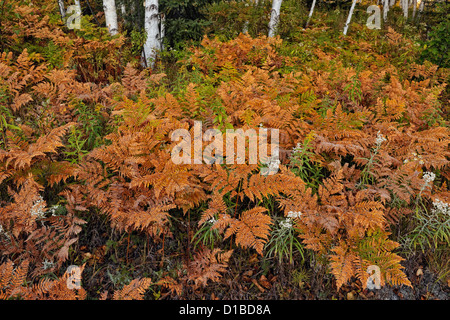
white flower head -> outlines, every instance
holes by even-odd
[[[292,219],[296,218],[300,218],[302,214],[302,213],[298,211],[298,212],[293,211],[289,211],[287,217]]]
[[[293,148],[293,152],[294,154],[297,153],[301,153],[303,151],[301,142],[298,142],[296,146],[296,147]]]
[[[444,202],[438,199],[435,199],[432,204],[433,205],[432,212],[433,214],[440,213],[450,216],[450,204]]]
[[[55,263],[47,260],[44,260],[43,263],[43,267],[41,267],[45,270],[53,268],[55,265]]]
[[[30,211],[31,216],[35,218],[35,219],[39,219],[43,218],[45,214],[44,210],[46,205],[44,200],[41,195],[40,197],[34,202],[32,207]]]
[[[261,173],[263,175],[270,175],[278,172],[280,163],[282,162],[279,159],[278,155],[276,155],[269,157],[268,160],[264,163],[267,167],[262,170]]]
[[[432,183],[435,179],[436,175],[432,172],[426,172],[423,174],[423,178],[425,182],[425,184],[427,184]]]
[[[54,216],[56,215],[56,212],[60,206],[58,205],[52,205],[54,206],[50,207],[49,211],[53,217]]]
[[[377,146],[381,146],[382,143],[388,140],[380,133],[380,131],[377,132],[377,137],[375,141],[375,142]]]
[[[209,224],[214,225],[217,221],[218,220],[214,218],[216,217],[213,217],[206,222],[211,223]]]
[[[290,218],[286,218],[286,219],[281,221],[280,223],[280,227],[284,229],[288,229],[292,228],[292,220]]]

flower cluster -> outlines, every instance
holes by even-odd
[[[213,217],[206,222],[211,223],[209,224],[214,225],[217,221],[218,220],[214,217]]]
[[[38,199],[38,200],[35,201],[30,211],[31,216],[35,218],[36,219],[40,219],[44,217],[45,213],[44,208],[45,210],[45,202],[41,195]]]
[[[296,147],[293,148],[293,154],[300,153],[303,151],[303,150],[301,142],[298,142],[296,146]]]
[[[418,153],[413,152],[412,154],[412,158],[411,160],[407,158],[407,159],[404,160],[404,164],[405,164],[411,161],[418,161],[419,163],[419,164],[423,165],[425,163],[423,159],[422,160],[422,156],[417,154]]]
[[[300,218],[302,214],[303,213],[299,212],[289,211],[287,217],[290,218],[294,219],[295,218]]]
[[[292,228],[292,220],[289,218],[286,219],[281,221],[280,224],[281,228],[286,229],[288,229]]]
[[[51,261],[45,260],[44,259],[42,268],[45,270],[53,268],[55,265],[55,263]]]
[[[423,180],[424,180],[426,185],[427,185],[433,182],[434,181],[436,176],[435,175],[433,172],[425,172],[423,175]]]
[[[450,216],[450,205],[438,199],[435,199],[432,204],[433,205],[432,212],[434,214],[441,212],[442,213]]]
[[[60,206],[58,205],[53,205],[53,206],[49,208],[49,211],[53,217],[54,216],[56,215],[56,212]]]
[[[380,133],[380,131],[377,132],[377,137],[375,141],[375,142],[377,146],[377,147],[381,146],[382,143],[388,140]]]
[[[278,172],[279,168],[279,166],[281,163],[278,156],[271,156],[265,164],[267,165],[267,169],[266,170],[261,172],[263,175],[267,175],[272,174]]]

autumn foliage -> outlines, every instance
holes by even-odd
[[[104,216],[112,231],[125,235],[129,254],[131,233],[159,249],[163,266],[165,250],[184,252],[177,272],[160,271],[158,277],[139,274],[120,288],[103,288],[95,298],[143,299],[149,286],[160,288],[169,297],[182,296],[188,287],[199,292],[212,283],[220,283],[227,273],[230,261],[249,251],[262,258],[277,223],[294,211],[302,214],[292,220],[296,236],[307,253],[322,258],[338,289],[352,281],[360,281],[366,288],[370,264],[380,266],[382,285],[412,285],[403,269],[399,238],[391,234],[393,230],[437,199],[448,202],[449,158],[448,101],[442,101],[449,72],[432,64],[401,60],[405,54],[416,55],[413,43],[392,29],[386,30],[379,47],[369,41],[348,37],[335,40],[351,49],[314,45],[313,38],[322,31],[321,27],[306,29],[303,49],[309,57],[289,53],[289,46],[279,38],[253,37],[243,34],[227,42],[207,37],[180,62],[180,82],[175,81],[162,72],[143,70],[131,58],[128,62],[120,53],[125,40],[122,35],[112,38],[90,23],[85,31],[68,31],[52,18],[55,6],[46,0],[43,7],[18,5],[10,18],[2,22],[2,36],[9,49],[3,48],[0,58],[0,88],[2,131],[0,135],[0,180],[1,186],[0,231],[0,297],[31,299],[86,299],[86,290],[69,290],[64,286],[67,266],[92,260],[81,258],[80,237],[87,237],[90,221]],[[276,175],[261,176],[262,164],[174,164],[170,154],[177,142],[171,140],[171,133],[179,128],[193,132],[193,120],[203,121],[203,130],[276,128],[280,130],[280,170]],[[209,246],[194,246],[193,235],[200,230],[207,230],[215,235]],[[50,44],[60,53],[57,61],[34,47]],[[434,172],[437,178],[429,184],[423,178],[425,172]],[[178,241],[179,225],[183,225],[186,235]],[[51,271],[59,276],[55,281],[47,277]],[[17,43],[29,43],[34,45],[20,47]]]

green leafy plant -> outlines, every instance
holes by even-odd
[[[265,249],[265,254],[267,258],[275,257],[279,263],[283,263],[284,260],[287,259],[289,263],[293,264],[293,258],[295,253],[299,253],[304,260],[304,249],[302,244],[296,233],[295,228],[295,220],[288,215],[289,217],[278,220],[276,228],[271,231],[271,235],[269,240],[266,244]],[[291,214],[295,214],[292,211]]]
[[[418,210],[414,217],[415,228],[410,232],[409,237],[411,240],[411,244],[413,248],[420,247],[422,251],[429,249],[435,249],[440,246],[446,247],[450,247],[450,205],[436,198],[432,203],[430,209],[426,210]]]

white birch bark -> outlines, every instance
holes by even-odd
[[[75,5],[77,9],[78,10],[76,11],[81,13],[81,7],[80,0],[74,0],[74,5]]]
[[[350,9],[350,11],[345,25],[343,33],[345,35],[347,34],[348,28],[350,24],[354,9],[358,0],[353,0],[352,5]]]
[[[383,19],[385,23],[387,20],[387,15],[389,10],[390,4],[389,0],[384,0],[383,3]]]
[[[249,21],[246,21],[244,24],[243,31],[241,32],[245,33],[248,33],[248,29]],[[255,6],[258,5],[259,1],[260,0],[253,0]]]
[[[65,12],[64,1],[62,0],[58,0],[59,12],[60,10],[61,17],[63,21],[65,17]]]
[[[280,17],[280,12],[282,1],[283,0],[273,0],[272,4],[272,8],[270,20],[269,25],[269,31],[268,36],[270,37],[274,37],[277,31],[278,26]]]
[[[144,6],[145,8],[145,18],[144,27],[147,35],[146,40],[144,44],[144,48],[143,52],[147,67],[148,66],[153,67],[156,56],[157,51],[161,49],[160,37],[159,20],[159,15],[158,0],[145,0]]]
[[[424,9],[424,6],[425,0],[422,0],[419,6],[419,12],[421,12],[422,13]]]
[[[306,28],[308,26],[311,18],[314,11],[315,6],[316,2],[316,0],[313,0],[313,1],[308,17],[306,24]]]
[[[400,2],[403,12],[404,17],[407,18],[408,18],[409,1],[410,0],[401,0]]]
[[[160,44],[161,50],[164,50],[164,46],[165,28],[165,16],[164,13],[161,17],[160,26]]]
[[[413,0],[412,3],[413,8],[412,17],[414,19],[416,14],[417,6],[417,0]]]
[[[117,34],[118,33],[118,29],[117,14],[116,9],[115,0],[103,0],[103,9],[104,9],[106,25],[108,29],[110,34],[113,36]]]

